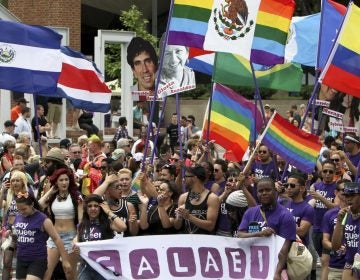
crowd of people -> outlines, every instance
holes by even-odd
[[[343,144],[331,136],[325,137],[316,168],[312,174],[306,174],[292,166],[288,166],[284,160],[264,145],[260,144],[255,157],[248,162],[239,162],[220,158],[213,142],[206,143],[199,138],[193,116],[181,117],[182,129],[177,130],[177,115],[173,114],[166,139],[159,145],[146,145],[146,127],[141,127],[143,136],[136,142],[128,135],[126,119],[120,117],[118,130],[112,142],[113,147],[94,134],[90,136],[82,135],[75,143],[67,139],[60,140],[60,146],[49,149],[41,159],[29,143],[13,136],[12,121],[5,122],[3,135],[4,142],[1,157],[1,175],[0,204],[2,211],[2,278],[11,279],[13,260],[16,256],[16,279],[24,279],[31,275],[32,279],[90,279],[104,279],[80,257],[78,243],[83,242],[110,239],[123,238],[130,236],[176,234],[209,234],[238,238],[266,237],[275,234],[283,237],[285,241],[280,252],[274,279],[280,279],[286,269],[286,259],[292,243],[299,237],[313,255],[313,267],[307,279],[316,279],[316,269],[321,265],[321,279],[359,279],[353,269],[354,255],[359,252],[360,202],[360,185],[357,181],[360,156],[360,139],[354,135],[344,135]]]

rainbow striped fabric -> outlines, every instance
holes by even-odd
[[[295,6],[295,0],[256,0],[246,1],[242,0],[236,1],[212,0],[175,0],[169,29],[168,44],[173,45],[181,45],[198,48],[210,51],[225,52],[238,54],[255,63],[265,65],[271,65],[280,64],[284,62],[285,47],[287,36]]]
[[[267,127],[263,133],[261,142],[274,152],[282,157],[289,163],[304,172],[312,173],[322,145],[318,136],[306,132],[294,126],[276,112],[274,116],[269,122]]]
[[[257,119],[256,130],[259,131],[262,126],[262,119],[260,113],[253,103],[244,98],[232,90],[220,84],[214,84],[213,96],[212,98],[210,122],[209,136],[209,140],[214,140],[218,144],[228,151],[232,151],[239,162],[240,161],[248,147],[251,133],[255,131],[255,114]],[[207,135],[207,126],[205,123],[204,128],[203,135]]]
[[[262,0],[260,4],[257,16],[255,29],[250,59],[252,62],[265,65],[272,65],[284,63],[284,55],[286,42],[291,21],[295,8],[295,2],[292,0]]]
[[[360,8],[351,2],[350,4],[337,40],[324,69],[320,76],[320,82],[339,91],[350,94],[359,98],[360,96],[360,39],[359,35],[360,17]]]
[[[213,0],[175,0],[174,3],[172,16],[169,28],[168,40],[168,44],[173,45],[181,45],[203,49],[204,41],[208,26],[208,21],[210,17],[213,3]]]

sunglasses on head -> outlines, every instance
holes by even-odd
[[[289,188],[287,187],[294,188],[296,187],[299,186],[299,184],[291,183],[285,183],[283,184],[284,188]]]

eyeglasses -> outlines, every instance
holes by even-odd
[[[282,185],[285,187],[283,188],[289,188],[287,187],[294,188],[296,187],[299,186],[299,184],[291,183],[286,183]]]
[[[186,178],[196,177],[194,175],[184,175],[185,179]]]
[[[326,173],[333,174],[334,172],[334,170],[325,169],[321,171],[324,173]]]
[[[101,206],[98,204],[89,204],[88,203],[87,208],[98,208]]]
[[[330,161],[336,162],[340,162],[340,158],[334,158],[329,160],[332,160]]]
[[[268,152],[264,150],[259,150],[258,153],[261,154],[266,154]]]

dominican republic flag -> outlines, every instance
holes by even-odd
[[[46,94],[55,94],[62,65],[61,59],[60,44],[62,36],[54,31],[45,27],[0,20],[0,88],[20,92]]]
[[[94,112],[100,112],[107,113],[110,109],[110,103],[112,92],[104,82],[101,74],[94,63],[90,61],[81,53],[73,50],[68,47],[61,47],[62,63],[62,69],[58,84],[58,94],[62,97],[70,100],[74,107]]]

